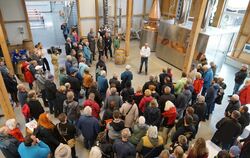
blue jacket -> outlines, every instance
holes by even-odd
[[[86,59],[86,60],[90,60],[91,58],[91,52],[88,46],[84,46],[83,51],[84,54],[83,54]]]
[[[124,71],[121,75],[121,81],[122,79],[121,84],[122,88],[124,88],[127,82],[131,81],[132,79],[133,81],[133,75],[131,71],[125,70],[127,71]]]
[[[99,130],[99,125],[98,121],[95,117],[91,116],[83,116],[85,115],[81,116],[77,124],[77,126],[80,130],[85,139],[90,140],[95,140],[98,134]]]
[[[113,145],[113,150],[117,155],[118,158],[136,157],[136,150],[134,145],[129,142],[123,142],[122,140],[118,139],[116,139]]]
[[[98,84],[98,89],[100,93],[106,93],[106,92],[108,88],[108,83],[107,79],[103,76],[98,76],[97,80]]]
[[[204,81],[204,85],[203,86],[207,88],[209,88],[212,82],[213,78],[213,72],[211,68],[209,69],[208,70],[208,71],[204,73],[203,77]]]
[[[27,147],[23,144],[25,143],[21,143],[18,148],[18,151],[21,157],[22,158],[47,158],[49,153],[50,153],[50,149],[48,145],[41,141],[40,142],[33,146]]]

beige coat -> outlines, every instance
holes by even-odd
[[[138,118],[139,114],[138,112],[138,108],[136,104],[135,103],[130,111],[129,110],[130,108],[131,106],[132,105],[126,102],[123,104],[122,105],[120,109],[121,114],[124,116],[125,116],[126,115],[126,116],[124,121],[125,121],[125,127],[131,128],[134,124]],[[130,112],[127,115],[126,114],[128,112],[128,111]]]

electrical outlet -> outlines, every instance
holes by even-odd
[[[23,26],[19,26],[18,29],[20,34],[24,34],[24,27]]]

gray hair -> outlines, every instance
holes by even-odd
[[[156,126],[149,126],[147,133],[148,137],[153,138],[157,138],[158,136],[158,131]]]
[[[83,111],[83,115],[88,116],[92,116],[92,108],[90,106],[86,106]]]
[[[130,132],[129,128],[126,128],[122,130],[121,133],[122,138],[127,139],[131,136],[131,132]]]

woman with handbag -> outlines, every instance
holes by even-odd
[[[75,148],[75,141],[76,143],[75,137],[77,133],[76,127],[72,124],[67,121],[67,117],[65,113],[61,113],[58,117],[58,118],[60,122],[56,125],[56,129],[58,132],[60,136],[61,137],[60,142],[66,144],[71,147],[71,154],[72,158],[77,158]]]

